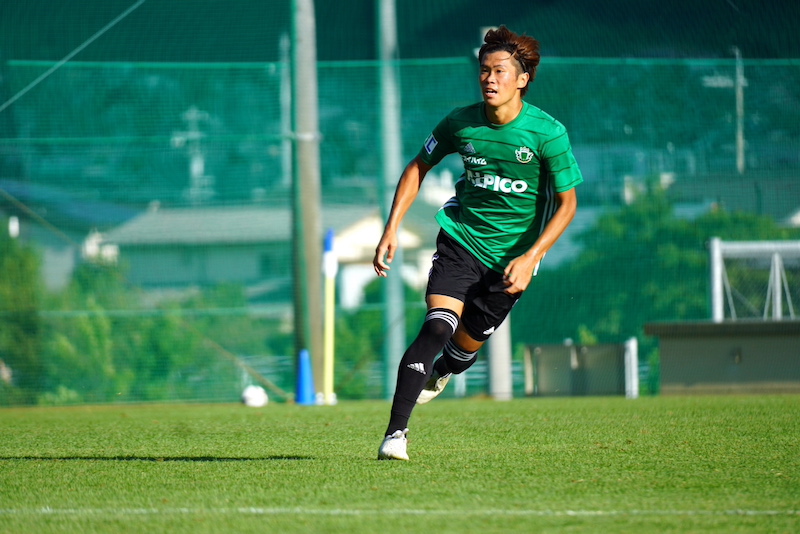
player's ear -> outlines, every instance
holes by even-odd
[[[517,87],[518,89],[522,89],[526,87],[530,80],[530,75],[528,72],[524,72],[519,75],[518,76],[517,83]]]

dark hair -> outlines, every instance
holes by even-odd
[[[531,82],[535,79],[536,70],[540,62],[539,43],[536,39],[525,35],[518,35],[502,25],[498,28],[489,30],[484,37],[484,43],[479,50],[478,59],[481,64],[486,54],[502,51],[508,52],[517,61],[522,72],[527,72],[530,76],[529,82],[521,91],[521,96],[525,96]]]

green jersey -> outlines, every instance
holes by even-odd
[[[491,269],[502,272],[511,260],[523,254],[531,248],[556,210],[555,193],[569,190],[582,182],[583,178],[574,157],[565,127],[545,112],[525,102],[520,113],[512,122],[502,125],[490,124],[484,113],[484,103],[455,109],[438,124],[425,142],[419,154],[425,164],[436,165],[448,154],[458,152],[463,160],[465,172],[455,185],[455,194],[437,213],[436,218],[443,230],[459,242]]]

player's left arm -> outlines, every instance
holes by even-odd
[[[546,253],[562,235],[572,221],[577,210],[577,195],[574,187],[568,190],[556,193],[556,199],[558,206],[553,216],[546,225],[544,230],[531,248],[524,254],[512,260],[506,267],[504,271],[507,294],[516,294],[526,290],[539,264]]]

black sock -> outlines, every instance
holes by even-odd
[[[406,428],[417,399],[425,384],[432,374],[433,362],[455,331],[458,323],[458,316],[451,310],[440,308],[434,308],[429,311],[418,335],[405,352],[401,360],[398,371],[397,383],[392,405],[390,419],[386,435],[390,435],[398,430],[402,430]]]
[[[434,369],[441,377],[449,373],[456,374],[463,373],[477,361],[477,352],[469,352],[465,351],[456,345],[451,338],[446,344],[443,351],[443,355],[435,362]]]

